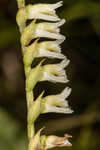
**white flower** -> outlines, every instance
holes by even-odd
[[[46,23],[48,22],[38,23],[36,25],[36,20],[32,21],[23,31],[21,38],[21,42],[23,46],[27,46],[31,41],[32,40],[36,38],[43,37],[45,38],[56,39],[59,41],[63,41],[65,40],[65,36],[64,36],[59,33],[60,31],[59,27],[64,24],[65,20],[63,18],[62,20],[56,23]]]
[[[25,48],[23,53],[24,55],[23,61],[24,61],[25,66],[30,67],[31,67],[32,61],[33,63],[34,58],[39,57],[45,57],[52,58],[65,59],[65,56],[61,53],[61,49],[57,41],[48,41],[40,42],[39,44],[38,39],[36,39],[35,42],[34,42],[29,46]]]
[[[56,64],[54,64],[44,65],[43,68],[43,78],[42,76],[41,81],[46,81],[44,80],[48,81],[55,82],[67,83],[69,80],[67,78],[66,73],[64,69],[69,63],[69,60],[65,59],[60,63]]]
[[[63,1],[61,1],[55,4],[43,4],[29,5],[26,7],[27,17],[29,19],[41,19],[51,21],[59,21],[60,19],[56,14],[55,9],[56,9],[62,6],[63,5]]]
[[[61,53],[61,49],[58,43],[56,42],[58,41],[45,41],[38,44],[38,57],[45,57],[54,58],[63,59],[66,57],[62,54]]]
[[[31,70],[27,78],[26,83],[26,91],[32,91],[37,82],[42,81],[48,81],[55,82],[66,83],[70,80],[68,80],[64,69],[69,63],[69,60],[66,59],[64,60],[60,63],[59,64],[55,64],[43,65],[42,67],[42,64],[44,60],[41,61],[35,68],[31,69]]]
[[[71,93],[71,89],[67,87],[67,88],[64,89],[60,94],[47,96],[42,99],[44,99],[43,103],[44,101],[44,108],[43,113],[53,112],[58,113],[63,113],[67,114],[68,113],[72,113],[73,111],[69,108],[68,101],[66,99],[70,94]]]
[[[60,34],[60,30],[59,27],[65,23],[65,21],[63,18],[62,20],[56,23],[45,23],[47,22],[42,23],[38,23],[36,26],[35,34],[35,38],[39,37],[43,37],[48,38],[61,40],[59,39],[65,39],[65,37],[64,36]]]

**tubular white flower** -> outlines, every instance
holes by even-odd
[[[44,65],[43,68],[43,76],[41,80],[41,81],[45,81],[45,80],[53,82],[67,83],[69,80],[67,78],[66,73],[64,69],[69,63],[69,60],[66,59],[64,60],[60,63],[58,64],[54,64]]]
[[[35,21],[36,23],[36,20],[32,21],[33,22],[29,24],[28,27],[26,27],[23,31],[23,33],[21,37],[21,42],[23,46],[27,46],[31,41],[31,40],[35,38],[39,38],[41,37],[54,39],[61,40],[61,41],[65,40],[65,37],[59,33],[60,31],[59,27],[63,24],[64,24],[65,20],[63,19],[57,23],[47,23],[45,22],[41,23],[37,23],[36,25]]]
[[[42,64],[44,60],[41,61],[35,68],[31,69],[31,70],[26,80],[26,91],[32,91],[37,82],[41,81],[45,81],[56,82],[64,83],[68,82],[68,81],[64,68],[69,64],[69,60],[65,60],[67,59],[63,60],[61,63],[57,64],[53,64],[45,65],[42,66]]]
[[[39,57],[43,57],[56,58],[63,59],[66,57],[62,54],[61,53],[61,49],[58,43],[56,42],[58,41],[47,41],[39,43],[38,48]]]
[[[48,38],[62,40],[60,39],[65,39],[63,35],[60,34],[60,30],[59,27],[65,23],[65,21],[63,18],[62,20],[56,23],[48,23],[44,22],[46,23],[41,23],[37,24],[35,34],[35,38],[39,37],[43,37]]]
[[[61,49],[58,43],[56,42],[58,41],[48,41],[40,42],[39,44],[38,40],[38,39],[34,41],[36,42],[34,42],[29,46],[24,49],[24,57],[23,59],[25,66],[29,67],[27,66],[31,67],[32,61],[33,63],[34,58],[39,57],[45,57],[52,58],[65,59],[65,57],[62,53],[61,55]]]
[[[43,113],[52,112],[59,113],[63,113],[67,114],[68,113],[72,113],[73,111],[69,108],[68,101],[66,101],[66,98],[70,95],[71,91],[71,89],[67,87],[67,88],[64,89],[60,94],[47,96],[43,98],[44,100],[44,109]]]
[[[27,18],[30,19],[35,19],[33,18],[37,19],[41,19],[51,21],[59,21],[60,19],[56,14],[55,9],[56,9],[62,6],[63,4],[63,2],[61,1],[55,4],[41,4],[31,5],[27,6],[26,10],[28,15]]]

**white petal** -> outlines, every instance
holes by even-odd
[[[37,28],[35,33],[35,37],[34,38],[42,37],[54,39],[63,39],[64,37],[64,36],[60,34],[52,33],[45,31],[41,30]]]
[[[62,6],[63,5],[63,1],[59,1],[61,2],[57,2],[56,4],[51,4],[51,7],[54,9],[56,9]]]
[[[59,22],[55,23],[53,23],[56,27],[60,27],[61,26],[66,22],[65,19],[60,20]]]
[[[56,82],[62,83],[66,83],[70,80],[68,80],[66,75],[64,76],[55,76],[49,73],[44,71],[43,74],[42,82],[43,81],[50,81],[55,83]]]
[[[66,39],[65,35],[63,38],[64,39],[60,39],[56,40],[57,45],[58,44],[62,44]]]
[[[53,58],[64,59],[65,57],[63,54],[55,52],[52,52],[47,50],[39,49],[39,57],[46,57]]]
[[[60,99],[65,99],[69,96],[71,92],[71,88],[67,87],[61,92],[62,93],[58,96],[60,96]]]
[[[53,74],[55,74],[61,76],[65,75],[66,73],[64,69],[68,64],[69,62],[69,60],[65,59],[62,61],[60,62],[62,63],[54,64],[49,64],[44,66],[44,70]]]
[[[61,113],[69,114],[73,112],[70,108],[66,108],[60,107],[52,106],[48,104],[45,105],[45,109],[44,113],[48,112]]]
[[[59,64],[61,68],[63,68],[67,67],[70,62],[70,60],[68,60],[67,58],[65,59]]]
[[[48,21],[59,21],[60,19],[56,14],[55,16],[44,14],[35,14],[31,16],[30,15],[29,19],[34,19],[32,18],[38,19],[42,19]]]

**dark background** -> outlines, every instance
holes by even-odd
[[[51,114],[41,115],[36,122],[36,130],[44,126],[46,127],[44,131],[47,135],[51,134],[55,134],[61,136],[65,133],[73,134],[71,141],[73,145],[71,148],[61,148],[59,149],[82,150],[99,150],[100,140],[100,100],[100,0],[64,0],[64,6],[56,11],[61,17],[66,19],[66,24],[62,28],[62,32],[66,37],[66,41],[62,45],[62,51],[70,60],[70,65],[66,68],[66,72],[70,81],[67,85],[72,88],[72,92],[68,99],[71,106],[75,113],[71,115]],[[20,44],[20,34],[16,22],[17,5],[16,0],[0,0],[0,149],[5,150],[27,150],[26,125],[26,106],[24,86],[25,86],[25,81]],[[38,83],[35,89],[35,93],[36,97],[44,88],[47,94],[54,94],[62,91],[66,84],[54,84],[45,82],[43,83]],[[27,3],[38,3],[42,2],[47,3],[54,3],[59,0],[27,0]]]

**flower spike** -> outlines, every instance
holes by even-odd
[[[44,135],[40,135],[42,129],[40,129],[36,134],[35,129],[35,122],[37,118],[38,118],[40,114],[49,113],[60,113],[69,114],[73,112],[69,106],[67,99],[71,92],[71,89],[67,87],[59,94],[53,95],[51,95],[43,97],[44,92],[42,92],[39,96],[38,95],[36,100],[34,100],[34,91],[33,91],[35,87],[38,82],[47,81],[55,83],[57,82],[62,83],[67,83],[68,81],[65,69],[68,65],[70,61],[61,52],[61,48],[60,44],[65,41],[65,36],[63,36],[60,32],[60,27],[65,23],[65,19],[60,19],[56,13],[56,9],[62,6],[63,5],[63,1],[58,2],[54,4],[36,4],[34,5],[30,4],[26,6],[25,5],[25,0],[17,0],[19,10],[16,17],[17,24],[18,24],[21,35],[21,40],[20,38],[21,43],[23,58],[24,67],[26,80],[25,85],[26,89],[27,111],[27,127],[29,144],[28,146],[28,150],[44,150],[56,147],[67,146],[71,146],[71,144],[68,139],[72,137],[72,136],[66,134],[64,137],[58,137],[53,135],[49,136]],[[61,60],[61,62],[56,64],[47,64],[43,65],[44,58],[37,66],[33,67],[33,62],[35,58],[39,58],[40,57],[44,57],[49,58],[51,59],[56,58]],[[31,22],[27,22],[29,19]],[[42,21],[45,20],[44,22]]]

